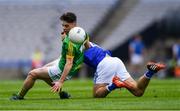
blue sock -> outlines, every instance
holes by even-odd
[[[149,70],[144,74],[148,79],[152,79],[151,78],[154,74],[156,72],[154,72],[150,70]]]
[[[106,86],[107,90],[110,92],[118,87],[113,83],[111,84]]]

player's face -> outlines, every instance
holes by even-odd
[[[70,30],[72,28],[76,26],[76,23],[75,22],[71,23],[70,23],[63,21],[62,22],[63,31],[67,34]]]

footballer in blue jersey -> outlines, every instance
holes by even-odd
[[[177,65],[180,66],[180,42],[173,45],[173,55],[174,57],[177,61]]]
[[[91,46],[91,47],[84,52],[84,62],[90,66],[94,68],[97,68],[97,64],[98,66],[99,62],[103,61],[101,60],[104,59],[104,57],[109,56],[111,56],[111,52],[107,50],[102,49],[102,48],[95,44],[90,42]]]
[[[141,39],[141,36],[137,35],[136,35],[132,41],[130,42],[129,49],[131,64],[134,65],[138,65],[142,64],[144,60],[143,55],[144,57],[144,51],[145,47]]]
[[[96,98],[101,98],[105,97],[113,90],[117,88],[125,87],[126,88],[134,95],[137,96],[141,96],[143,95],[146,88],[147,87],[151,77],[157,72],[160,70],[165,68],[165,65],[160,63],[149,62],[147,65],[148,71],[142,76],[141,76],[137,82],[132,78],[126,69],[125,65],[124,64],[120,59],[116,57],[112,57],[110,51],[106,50],[105,50],[96,44],[95,44],[91,42],[87,41],[85,44],[86,51],[85,49],[84,54],[84,62],[89,66],[95,69],[96,71],[94,75],[94,81],[93,96]]]

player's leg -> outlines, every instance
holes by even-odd
[[[132,78],[130,77],[127,79],[123,81],[124,85],[125,86],[119,85],[118,86],[119,82],[121,83],[123,82],[121,82],[117,79],[112,82],[116,84],[116,86],[121,87],[125,87],[134,95],[139,97],[143,95],[150,81],[150,79],[154,74],[160,70],[165,68],[165,65],[163,64],[150,62],[150,63],[147,64],[148,71],[142,76],[141,76],[137,82]],[[120,77],[121,79],[121,76]]]
[[[106,97],[109,93],[109,92],[106,87],[108,84],[104,84],[106,83],[102,84],[95,84],[93,88],[93,97],[98,98],[102,98]]]
[[[30,88],[32,88],[36,80],[39,79],[44,80],[47,84],[51,86],[53,85],[52,81],[54,80],[58,80],[60,78],[60,74],[61,72],[58,67],[58,64],[56,64],[50,67],[44,67],[32,70],[33,71],[30,71],[26,79],[25,80],[22,88],[18,95],[13,95],[11,99],[14,100],[18,100],[23,98]]]
[[[125,87],[125,84],[124,83],[119,81],[119,77],[118,79],[118,87],[116,84],[112,83],[106,84],[108,83],[95,84],[93,90],[93,97],[98,98],[102,98],[106,97],[109,93],[117,88],[121,87]]]
[[[51,78],[49,77],[47,68],[45,67],[41,68],[35,69],[31,71],[30,71],[28,75],[23,84],[23,87],[22,87],[20,92],[18,94],[19,98],[24,98],[24,97],[29,90],[30,89],[32,88],[36,80],[39,79],[43,80],[51,86],[53,85],[52,82]]]
[[[131,77],[130,77],[122,82],[120,82],[120,78],[116,76],[113,78],[113,83],[118,87],[122,88],[123,87],[127,88],[132,94],[139,97],[143,95],[146,88],[149,82],[149,80],[145,80],[143,76],[141,77],[140,78],[137,82]]]
[[[113,78],[116,72],[116,67],[118,64],[117,65],[116,60],[111,57],[107,57],[105,58],[101,61],[97,67],[96,72],[94,77],[94,81],[95,85],[94,86],[93,93],[94,97],[98,98],[102,98],[107,96],[110,92],[116,88],[117,88],[112,82],[112,78]]]
[[[120,82],[123,81],[124,81],[131,77],[129,73],[128,73],[124,64],[119,58],[115,57],[114,57],[109,60],[112,60],[108,62],[112,63],[111,68],[109,68],[114,70],[113,71],[111,75],[113,75],[112,79],[111,80],[112,83],[107,86],[108,91],[110,92],[117,88],[123,87],[125,86],[123,82]],[[111,71],[113,70],[109,70]],[[120,80],[121,78],[121,81]]]

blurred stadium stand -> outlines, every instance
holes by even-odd
[[[180,27],[178,27],[180,23],[179,21],[179,17],[180,1],[176,0],[170,0],[172,1],[166,0],[157,0],[159,1],[153,0],[141,0],[137,5],[119,25],[106,40],[101,44],[106,48],[108,48],[113,50],[114,51],[114,55],[119,57],[125,60],[125,62],[128,58],[128,44],[130,40],[134,34],[140,34],[143,36],[143,40],[148,48],[151,44],[159,38],[163,38],[171,36],[172,38],[173,36],[177,37],[179,36],[179,32],[178,30]],[[112,45],[108,42],[113,41]],[[121,54],[118,52],[124,52],[123,54],[121,53]]]
[[[141,0],[128,15],[119,25],[119,26],[109,37],[109,39],[107,39],[101,44],[106,48],[112,49],[113,55],[118,57],[122,59],[125,63],[128,62],[129,57],[128,50],[128,45],[134,34],[139,34],[143,37],[143,41],[145,44],[147,49],[147,53],[145,59],[145,63],[150,60],[157,61],[162,61],[166,63],[168,63],[169,59],[172,55],[170,52],[171,47],[172,49],[173,41],[169,44],[167,39],[172,38],[179,38],[180,33],[178,31],[180,27],[179,26],[180,22],[179,21],[179,17],[180,1],[176,0],[168,1],[170,0]],[[144,72],[145,68],[146,67],[142,67],[141,71]],[[161,77],[165,77],[167,75],[159,74]],[[113,41],[112,45],[107,42],[112,41]],[[129,68],[128,70],[131,72]],[[128,65],[130,64],[125,64]]]
[[[20,69],[22,73],[23,73],[29,69],[27,67],[31,65],[30,57],[34,50],[38,47],[45,55],[45,62],[48,62],[58,57],[60,53],[61,49],[61,42],[59,38],[59,34],[61,30],[61,25],[59,20],[59,16],[64,12],[71,11],[77,14],[78,18],[78,25],[84,28],[92,36],[91,40],[98,43],[103,47],[109,49],[113,51],[113,55],[120,57],[123,61],[127,61],[128,57],[128,43],[131,38],[134,34],[139,33],[143,35],[143,41],[150,46],[154,41],[160,32],[164,34],[169,36],[174,35],[178,36],[179,22],[174,21],[178,21],[180,16],[177,16],[179,12],[177,8],[180,7],[180,0],[105,0],[107,1],[101,0],[1,0],[0,3],[0,60],[0,78],[5,79],[5,75],[9,73],[11,75],[6,78],[16,78]],[[174,13],[170,10],[175,10]],[[11,71],[8,69],[12,69]],[[86,73],[86,71],[82,73]]]
[[[129,57],[128,50],[128,46],[129,42],[135,34],[139,34],[143,36],[143,40],[146,45],[146,46],[150,51],[147,56],[145,61],[151,60],[164,61],[166,60],[166,56],[167,52],[164,52],[164,55],[157,55],[161,52],[164,51],[167,47],[168,46],[164,46],[164,48],[160,49],[156,47],[154,46],[155,42],[159,39],[166,40],[163,38],[168,37],[174,37],[178,38],[180,34],[179,33],[179,17],[180,1],[178,0],[139,0],[133,1],[129,0],[125,0],[121,2],[120,7],[115,10],[115,16],[111,16],[116,18],[111,18],[110,23],[106,24],[107,29],[103,27],[100,34],[97,34],[98,37],[94,40],[101,44],[101,46],[112,51],[113,55],[118,57],[122,59],[125,63],[128,61]],[[155,49],[157,48],[159,53],[156,53],[157,50],[152,50],[150,49]],[[158,43],[163,44],[162,42],[158,42]],[[142,71],[144,71],[144,68],[142,68]],[[153,55],[157,54],[156,57]]]
[[[121,44],[126,40],[128,40],[128,37],[131,37],[132,35],[141,31],[152,23],[158,19],[162,18],[167,12],[168,10],[173,9],[174,9],[180,6],[180,1],[178,0],[139,0],[139,1],[135,7],[134,5],[134,9],[133,7],[124,18],[118,25],[116,28],[108,37],[102,44],[102,46],[109,49],[113,49],[120,45]],[[109,42],[113,41],[112,42],[112,43]],[[123,7],[126,8],[128,7]]]
[[[71,11],[77,14],[78,18],[78,25],[84,28],[88,32],[90,33],[102,19],[103,17],[108,11],[116,2],[118,0],[109,0],[105,2],[102,0],[86,0],[86,2],[83,0],[60,0],[62,1],[56,0],[15,0],[0,0],[0,17],[1,15],[0,22],[1,26],[0,33],[0,70],[0,77],[2,74],[2,80],[5,75],[3,70],[6,70],[6,74],[8,73],[6,69],[15,69],[19,70],[19,68],[25,67],[31,64],[30,57],[34,50],[38,47],[44,54],[47,62],[54,59],[58,58],[60,53],[61,47],[61,42],[59,38],[59,34],[62,29],[60,23],[59,18],[64,12]]]

